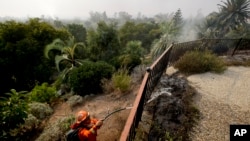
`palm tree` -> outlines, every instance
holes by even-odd
[[[226,1],[222,1],[222,4],[218,4],[219,7],[218,20],[217,24],[220,25],[220,29],[222,29],[222,32],[226,33],[227,32],[231,29],[235,29],[236,28],[240,25],[245,25],[247,24],[247,20],[249,20],[250,16],[250,1],[248,0],[228,0],[225,2]]]
[[[161,54],[176,40],[180,37],[181,33],[181,31],[184,25],[184,21],[183,21],[181,9],[178,9],[173,16],[171,20],[167,22],[163,22],[160,26],[162,33],[163,33],[161,37],[158,41],[154,42],[153,45],[151,52],[151,56],[154,60],[155,59]]]
[[[64,78],[66,74],[75,67],[78,66],[82,65],[82,62],[84,58],[84,53],[86,54],[85,50],[86,52],[85,46],[84,44],[80,42],[78,43],[74,43],[74,39],[73,37],[71,38],[65,42],[64,42],[60,39],[56,39],[50,44],[49,44],[45,47],[44,54],[47,59],[51,58],[49,55],[50,51],[55,50],[57,50],[61,52],[61,54],[57,55],[55,55],[55,64],[58,71],[62,73],[62,74]],[[60,65],[63,61],[65,68],[61,72]],[[81,57],[80,55],[81,53]]]
[[[196,25],[196,30],[198,38],[214,38],[218,37],[218,32],[219,34],[217,27],[217,22],[218,14],[217,12],[213,12],[211,13],[207,16],[206,17],[201,23]]]
[[[155,59],[165,51],[170,45],[171,44],[174,42],[176,41],[174,40],[178,37],[180,30],[180,28],[175,25],[173,21],[172,19],[172,21],[164,23],[161,24],[161,30],[163,33],[163,34],[160,39],[154,42],[153,45],[152,49],[151,50],[151,56],[154,60]]]

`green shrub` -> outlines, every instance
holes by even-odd
[[[101,81],[104,78],[111,78],[112,74],[114,70],[113,66],[101,61],[100,62],[96,62],[86,61],[84,62],[83,62],[82,66],[73,69],[70,74],[69,83],[74,92],[75,92],[78,94],[83,96],[84,95],[92,93],[97,93],[102,92]]]
[[[20,125],[20,126],[16,128],[11,130],[10,133],[12,137],[12,140],[17,141],[26,141],[31,140],[33,140],[31,139],[35,137],[33,136],[35,132],[40,132],[39,129],[41,121],[36,118],[36,117],[31,114],[28,114],[28,116],[25,120],[25,123]]]
[[[223,60],[217,56],[213,54],[209,51],[203,51],[205,52],[197,51],[188,51],[190,52],[186,52],[174,65],[174,67],[178,68],[180,72],[190,74],[198,73],[202,73],[210,71],[214,72],[219,73],[223,72],[226,68],[226,66]]]
[[[28,115],[28,105],[26,101],[25,100],[25,93],[27,93],[23,91],[21,92],[16,92],[16,90],[12,89],[11,88],[11,93],[5,93],[9,96],[0,99],[0,108],[1,118],[0,125],[1,131],[0,136],[0,140],[5,140],[8,138],[10,138],[10,134],[9,133],[10,129],[13,129],[17,127],[24,122]]]
[[[72,123],[73,123],[75,119],[73,115],[65,115],[64,117],[60,118],[54,122],[54,123],[47,126],[46,128],[47,129],[43,131],[37,139],[36,137],[36,141],[52,141],[50,140],[57,141],[65,141],[65,135],[70,128],[69,128]]]
[[[115,73],[114,73],[112,77],[112,81],[114,85],[114,87],[122,91],[123,92],[129,90],[131,82],[131,78],[128,73],[128,70],[124,69],[120,69]]]
[[[37,118],[37,119],[42,120],[50,116],[53,112],[53,110],[48,104],[44,103],[37,102],[33,102],[28,104],[30,109],[30,113]]]
[[[46,102],[50,103],[57,97],[56,88],[52,86],[52,87],[47,84],[49,83],[42,83],[42,85],[36,85],[29,94],[29,96],[28,96],[30,101],[43,102],[41,103]]]
[[[116,68],[117,69],[122,68],[120,67],[124,67],[128,69],[130,73],[133,69],[133,68],[141,64],[142,60],[141,62],[140,56],[139,56],[128,54],[125,55],[122,55],[114,59],[113,59],[112,63]]]

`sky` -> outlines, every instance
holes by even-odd
[[[28,18],[35,17],[48,16],[54,18],[65,19],[84,18],[88,18],[90,12],[104,12],[110,17],[114,16],[114,14],[119,12],[124,11],[136,17],[139,12],[143,15],[150,17],[160,13],[169,13],[176,12],[180,8],[182,12],[182,16],[185,18],[192,16],[196,16],[199,10],[205,16],[214,11],[218,11],[218,6],[216,5],[221,3],[221,0],[0,0],[0,17]]]

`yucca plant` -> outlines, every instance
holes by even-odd
[[[50,59],[51,57],[49,53],[53,50],[56,50],[62,52],[59,54],[55,55],[54,60],[55,58],[55,64],[57,69],[60,73],[62,78],[65,79],[65,78],[70,71],[75,67],[82,65],[82,62],[84,58],[86,55],[86,49],[84,43],[78,42],[80,43],[75,43],[74,41],[74,37],[72,37],[68,39],[70,40],[65,41],[65,42],[60,39],[56,39],[50,44],[49,44],[45,47],[44,54],[46,58]],[[62,69],[60,68],[65,67]]]

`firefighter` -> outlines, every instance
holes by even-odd
[[[75,129],[80,128],[78,132],[78,136],[80,141],[96,141],[97,132],[97,128],[98,129],[102,126],[103,122],[102,120],[94,119],[96,118],[91,118],[89,112],[82,110],[78,112],[76,116],[76,121],[75,123],[71,125],[71,129]]]

